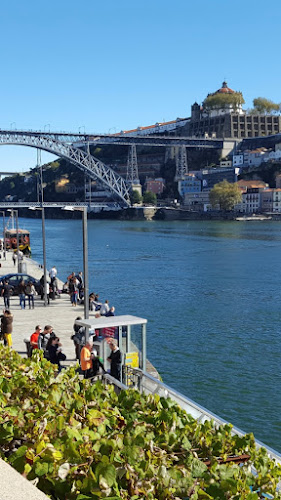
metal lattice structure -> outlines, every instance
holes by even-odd
[[[103,183],[122,201],[125,206],[130,206],[129,190],[124,179],[113,171],[113,170],[87,152],[85,152],[71,144],[67,144],[68,137],[64,136],[65,142],[51,134],[47,134],[29,131],[0,131],[0,145],[16,145],[32,147],[43,150],[65,159],[72,163],[93,179],[98,179]]]
[[[128,156],[127,167],[127,172],[126,181],[129,186],[131,186],[134,184],[138,184],[140,183],[138,173],[138,168],[137,157],[136,146],[137,145],[133,144],[129,146]]]
[[[177,153],[176,160],[176,171],[175,180],[179,180],[183,178],[188,172],[188,165],[187,160],[186,147],[184,146],[180,146]]]

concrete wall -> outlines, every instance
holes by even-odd
[[[7,463],[0,459],[0,500],[49,500],[47,496],[35,487],[35,486],[16,471]]]

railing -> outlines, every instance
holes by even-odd
[[[170,398],[179,404],[179,406],[199,422],[213,421],[215,426],[225,425],[229,423],[187,397],[162,382],[154,377],[146,373],[139,369],[125,366],[123,370],[123,382],[126,388],[134,388],[145,394],[157,394],[161,397]],[[277,462],[281,465],[281,454],[266,445],[259,440],[255,440],[256,445],[258,448],[262,447],[266,449],[269,457]],[[246,433],[234,426],[232,427],[232,433],[242,436]]]

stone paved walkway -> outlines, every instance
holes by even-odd
[[[66,355],[69,362],[74,362],[75,360],[73,343],[70,337],[73,333],[73,325],[77,316],[83,317],[84,311],[83,305],[72,306],[68,294],[61,294],[59,299],[50,300],[50,305],[45,307],[39,296],[35,296],[35,308],[29,310],[28,305],[28,301],[26,301],[26,309],[22,310],[19,305],[19,296],[11,297],[11,303],[10,308],[14,317],[12,338],[13,340],[13,348],[21,354],[26,353],[24,339],[29,338],[35,329],[35,327],[38,323],[43,329],[46,324],[52,325],[56,334],[59,336],[63,346],[63,351]],[[14,266],[12,260],[12,252],[7,252],[5,261],[2,255],[0,274],[2,276],[9,273],[17,272],[17,266]],[[24,258],[28,274],[38,279],[42,276],[43,272],[37,263],[31,259]],[[2,297],[0,300],[4,310],[4,301]],[[59,281],[59,285],[62,286],[62,281]],[[90,316],[95,315],[90,312]]]
[[[72,306],[68,294],[61,294],[59,298],[50,301],[50,305],[45,307],[39,295],[35,297],[35,305],[34,309],[28,309],[28,301],[26,301],[26,309],[22,310],[19,305],[19,296],[11,297],[10,309],[14,317],[12,338],[13,342],[13,348],[22,355],[26,355],[26,346],[24,342],[25,338],[29,339],[38,324],[43,328],[48,324],[52,326],[56,334],[60,339],[63,351],[68,359],[62,364],[66,365],[76,363],[75,357],[74,346],[71,337],[73,334],[73,326],[75,319],[79,316],[84,318],[84,309],[83,305]],[[2,255],[0,272],[0,276],[10,273],[17,272],[17,266],[14,266],[12,259],[12,252],[6,252],[6,261]],[[23,258],[26,265],[26,273],[40,280],[43,273],[42,268],[33,259]],[[147,360],[147,371],[158,379],[159,375],[154,366]],[[64,281],[58,280],[61,289]],[[0,298],[3,308],[4,310],[4,299]],[[90,318],[94,316],[94,312],[90,312]]]

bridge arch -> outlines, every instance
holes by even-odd
[[[129,188],[126,184],[125,180],[102,162],[91,155],[72,145],[45,134],[19,131],[0,131],[0,145],[15,145],[32,147],[46,151],[67,160],[76,166],[82,171],[87,173],[90,178],[94,179],[98,179],[117,195],[119,199],[123,202],[125,206],[130,206]]]

